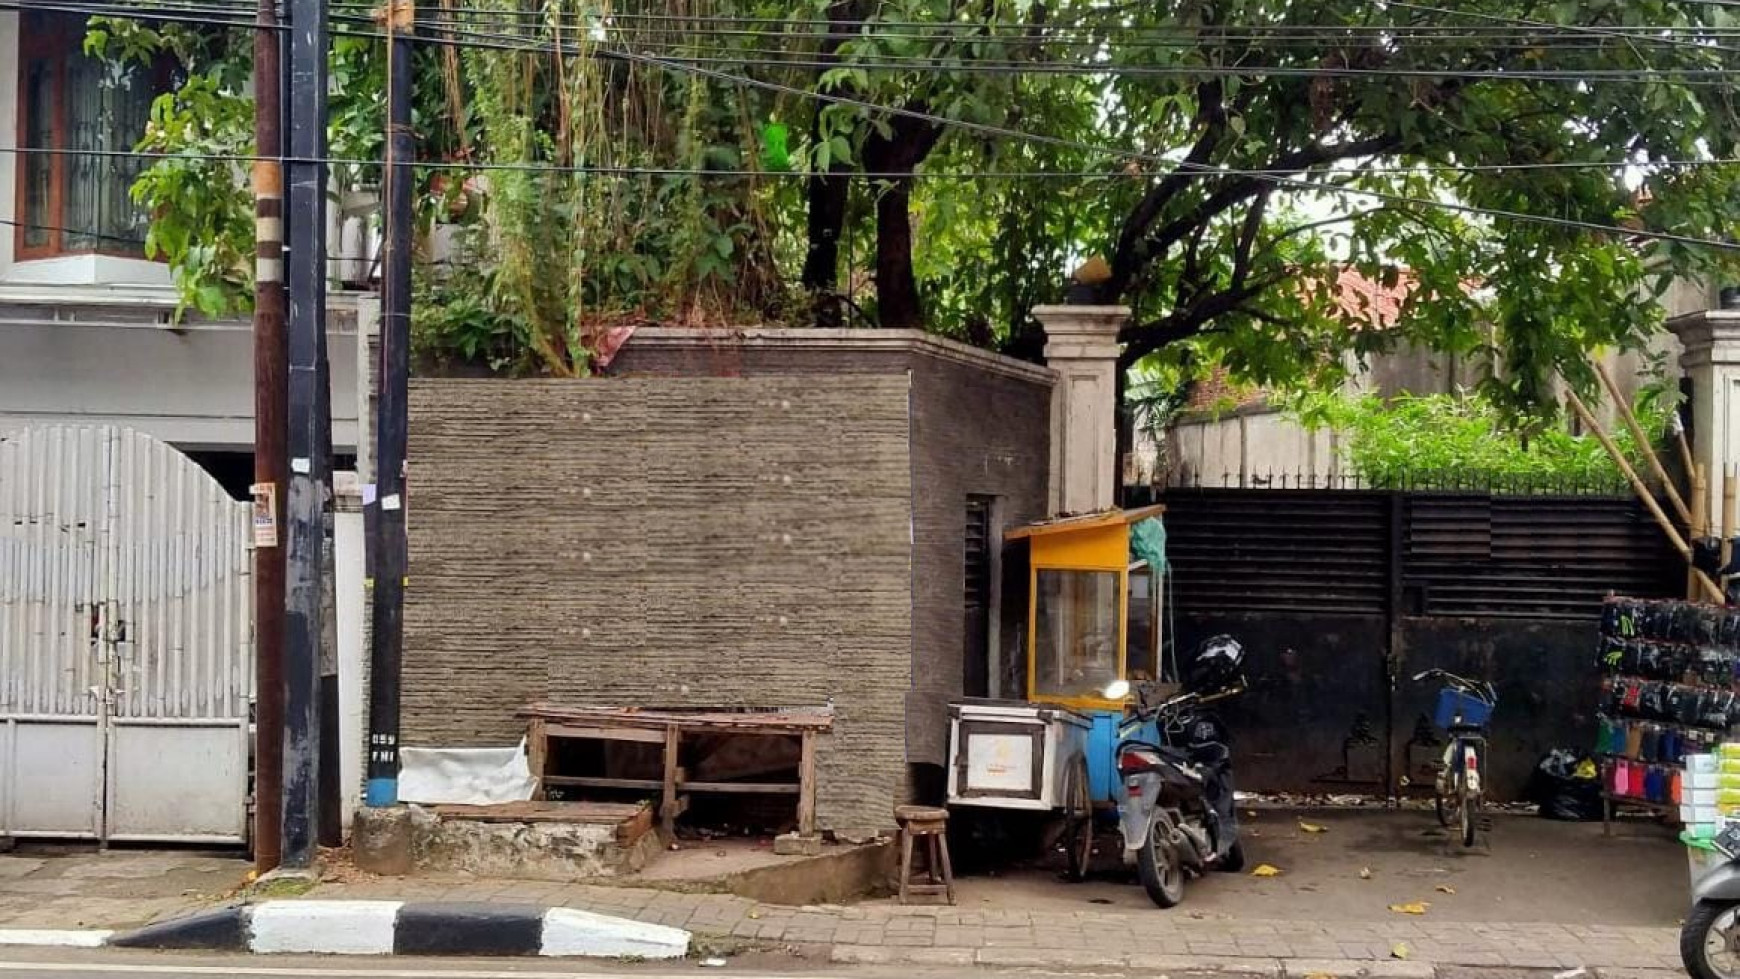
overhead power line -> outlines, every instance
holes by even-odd
[[[1740,166],[1740,156],[1702,159],[1563,161],[1498,164],[1437,164],[1362,166],[1342,171],[1327,171],[1352,176],[1533,172],[1592,170],[1614,172],[1629,170],[1647,171]],[[420,160],[410,166],[433,171],[517,171],[609,176],[691,176],[725,178],[769,178],[802,179],[840,174],[830,171],[550,164],[521,162],[457,161]],[[982,179],[1146,179],[1161,175],[1138,169],[1068,170],[892,171],[850,171],[850,177],[873,179],[977,180]],[[243,164],[265,159],[251,154],[175,152],[15,146],[0,148],[0,155],[37,155],[139,160],[148,162],[196,160]],[[1196,177],[1285,176],[1299,170],[1211,167],[1189,174]],[[379,167],[389,165],[378,159],[326,157],[317,161],[333,166]],[[286,157],[284,162],[308,162],[296,157]]]
[[[1248,176],[1278,188],[1386,201],[1391,203],[1440,209],[1480,217],[1492,218],[1728,250],[1740,250],[1739,244],[1665,232],[1627,228],[1574,219],[1440,201],[1380,190],[1314,182],[1275,173],[1236,173],[1211,166],[1173,160],[1144,151],[1124,150],[988,124],[950,118],[923,111],[886,105],[831,92],[820,92],[651,55],[599,46],[584,49],[572,43],[559,43],[546,39],[513,38],[493,40],[489,36],[468,32],[463,36],[418,38],[424,45],[449,45],[523,53],[551,51],[638,64],[833,104],[849,106],[875,113],[906,118],[984,135],[1105,155],[1116,159],[1139,160],[1187,173],[1223,177]],[[385,37],[381,32],[357,31],[359,35]]]
[[[640,64],[800,97],[1002,138],[1105,155],[1128,160],[1141,160],[1188,172],[1220,176],[1231,176],[1211,166],[1175,160],[1143,151],[1123,150],[983,123],[955,119],[908,108],[884,105],[836,93],[821,92],[627,51],[602,48],[583,50],[569,44],[540,43],[531,45],[468,39],[420,37],[420,43],[440,45],[455,44],[516,52],[553,51]],[[1426,199],[1387,191],[1317,183],[1292,177],[1267,174],[1250,176],[1275,187],[1385,201],[1389,203],[1428,207],[1476,216],[1713,248],[1728,251],[1740,251],[1740,244],[1660,231],[1627,228],[1575,219]]]

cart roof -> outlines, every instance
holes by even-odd
[[[1070,533],[1121,525],[1128,525],[1162,514],[1166,508],[1162,505],[1154,505],[1130,510],[1114,509],[1084,514],[1065,516],[1010,529],[1004,535],[1006,540],[1016,540],[1055,534]]]

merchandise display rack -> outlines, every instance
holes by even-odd
[[[1595,754],[1601,761],[1604,824],[1609,832],[1617,807],[1637,807],[1660,813],[1673,822],[1680,822],[1685,756],[1713,750],[1740,720],[1740,611],[1682,601],[1659,601],[1612,597],[1604,604],[1598,661],[1603,676]]]

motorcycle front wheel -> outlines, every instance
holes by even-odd
[[[1152,820],[1148,837],[1138,853],[1138,867],[1140,879],[1147,894],[1156,905],[1162,908],[1172,908],[1182,901],[1184,893],[1185,871],[1170,842],[1171,824],[1165,817],[1157,813]]]
[[[1740,979],[1740,904],[1728,901],[1700,901],[1694,906],[1683,924],[1680,936],[1680,947],[1683,965],[1693,979]]]

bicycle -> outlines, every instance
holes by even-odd
[[[1419,682],[1429,678],[1443,679],[1446,684],[1440,691],[1435,710],[1435,723],[1450,735],[1435,781],[1435,809],[1440,825],[1450,829],[1453,816],[1459,828],[1463,845],[1472,848],[1483,795],[1481,780],[1481,757],[1487,747],[1486,730],[1497,701],[1496,691],[1490,683],[1472,680],[1435,668],[1415,675],[1412,680]]]

